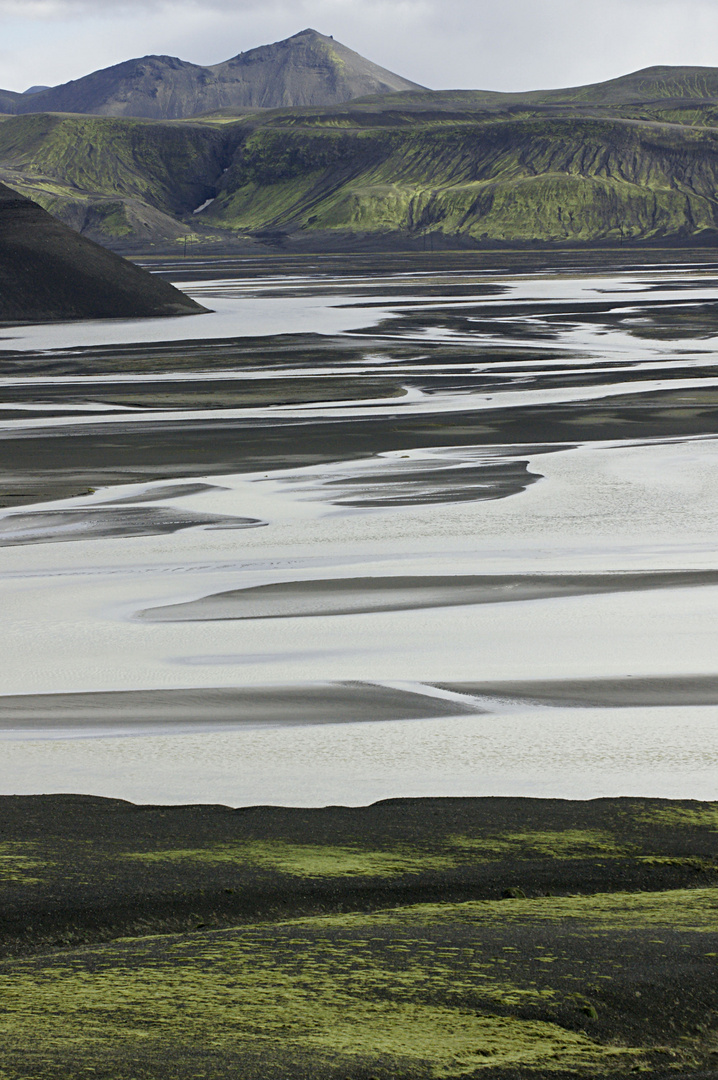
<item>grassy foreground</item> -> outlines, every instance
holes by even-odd
[[[357,809],[292,810],[279,808],[139,807],[111,800],[60,796],[2,799],[0,981],[0,1077],[7,1080],[103,1077],[109,1080],[163,1080],[167,1078],[347,1078],[620,1076],[624,1074],[718,1076],[718,805],[647,800],[601,800],[589,803],[500,799],[397,800]]]

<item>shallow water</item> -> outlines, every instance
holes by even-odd
[[[146,801],[304,804],[353,803],[409,794],[718,797],[718,393],[716,277],[710,265],[529,273],[450,269],[423,274],[383,271],[380,259],[372,275],[333,262],[334,272],[242,274],[242,264],[202,264],[184,288],[218,312],[188,319],[5,329],[0,354],[0,435],[5,510],[0,511],[1,793],[74,790]]]

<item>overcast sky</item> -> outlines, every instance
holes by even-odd
[[[609,78],[654,64],[718,65],[718,0],[418,0],[0,0],[0,88],[21,91],[35,84],[54,85],[124,60],[153,53],[174,55],[199,64],[213,64],[256,46],[279,40],[311,26],[399,74],[433,88],[461,87],[512,90],[576,85]]]

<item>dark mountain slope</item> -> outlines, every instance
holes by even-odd
[[[204,309],[167,283],[70,230],[34,203],[0,184],[0,322],[54,321],[67,319],[162,316],[200,313]]]
[[[601,83],[571,89],[540,92],[533,95],[534,100],[578,102],[591,102],[597,104],[619,104],[640,103],[670,99],[714,100],[718,98],[718,68],[705,67],[653,66]]]
[[[519,92],[508,92],[460,89],[433,91],[419,90],[384,96],[384,107],[393,106],[409,110],[449,111],[464,110],[473,111],[478,108],[507,109],[523,105],[623,106],[680,101],[684,103],[718,103],[718,67],[654,66],[599,83],[576,87]]]
[[[368,95],[419,89],[417,85],[371,62],[345,46],[311,29],[308,29],[284,41],[252,50],[211,68],[219,84],[223,107],[236,104],[266,108],[325,105],[344,102]]]
[[[254,49],[212,67],[202,67],[168,56],[151,56],[131,60],[31,96],[15,95],[19,100],[7,103],[7,110],[16,113],[65,112],[160,119],[185,118],[223,108],[281,107],[301,105],[324,105],[343,102],[365,95],[420,88],[415,84],[376,65],[328,37],[308,29],[284,41]]]
[[[24,95],[10,91],[0,90],[0,113],[12,114],[16,113]]]
[[[206,102],[213,97],[206,94],[206,85],[211,79],[204,68],[167,56],[148,56],[143,58],[133,59],[33,95],[18,103],[15,113],[60,112],[163,119],[190,116],[207,109]]]

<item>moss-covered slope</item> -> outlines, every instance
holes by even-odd
[[[718,221],[718,131],[607,119],[533,117],[467,122],[417,122],[411,125],[343,130],[341,126],[292,127],[267,124],[251,133],[242,146],[216,200],[207,213],[207,220],[235,229],[334,230],[415,235],[428,232],[481,242],[578,241],[693,235],[714,230]]]
[[[562,1077],[715,1077],[718,1048],[718,895],[714,857],[718,812],[714,804],[652,800],[425,799],[388,801],[371,807],[314,809],[134,806],[110,800],[57,796],[0,799],[4,834],[0,847],[0,1073],[5,1080],[69,1080],[90,1075],[108,1080],[235,1080],[418,1080],[484,1077],[488,1080],[558,1080]]]
[[[228,139],[222,131],[209,125],[172,125],[133,120],[42,114],[9,118],[0,124],[0,176],[17,190],[35,199],[54,215],[83,233],[108,241],[130,234],[176,238],[188,232],[181,219],[214,194],[218,178],[229,161]]]
[[[475,94],[404,94],[322,109],[285,109],[234,117],[222,114],[198,123],[163,123],[111,118],[41,115],[8,118],[0,124],[0,177],[88,235],[112,245],[170,244],[187,236],[239,244],[256,237],[276,242],[288,237],[301,246],[334,248],[362,236],[365,242],[394,247],[614,243],[643,241],[715,243],[718,238],[718,98],[698,98],[676,77],[663,85],[667,95],[685,89],[683,98],[660,97],[654,81],[648,88],[655,96],[634,104],[603,89],[603,100],[514,101],[481,99]],[[712,93],[712,82],[704,80],[699,89]]]

